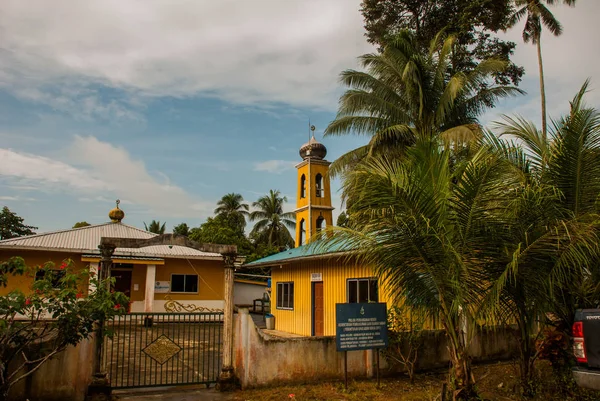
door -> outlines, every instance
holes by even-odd
[[[124,294],[129,298],[131,297],[132,270],[111,270],[111,276],[115,278],[115,283],[113,289],[118,292],[122,292]]]
[[[313,282],[312,288],[313,292],[312,296],[313,304],[313,309],[312,313],[313,321],[313,327],[312,332],[313,336],[324,336],[324,310],[323,303],[324,305],[323,288],[323,282]]]

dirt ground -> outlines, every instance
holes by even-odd
[[[349,381],[349,389],[345,391],[343,381],[278,387],[273,387],[266,389],[239,391],[232,395],[232,399],[238,401],[247,401],[292,400],[298,401],[313,400],[385,401],[390,400],[413,401],[427,401],[438,400],[445,377],[443,372],[432,374],[419,374],[415,379],[415,383],[411,385],[407,377],[389,378],[382,379],[380,389],[376,388],[376,381]],[[483,400],[497,401],[514,400],[521,400],[517,386],[518,380],[518,367],[511,363],[498,363],[498,364],[478,366],[474,369],[478,390]],[[538,364],[540,377],[538,394],[532,401],[600,401],[600,393],[578,389],[568,394],[561,392],[558,386],[549,366],[543,362]]]

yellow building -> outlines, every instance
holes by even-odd
[[[344,256],[348,250],[341,247],[324,251],[314,244],[305,245],[307,241],[321,229],[332,224],[332,206],[328,170],[330,164],[325,158],[327,151],[324,145],[312,138],[300,148],[301,162],[296,166],[297,174],[296,243],[295,248],[249,263],[246,267],[271,267],[272,294],[271,299],[271,311],[275,318],[275,330],[307,336],[335,336],[335,303],[378,302],[389,302],[389,297],[382,284],[374,275],[371,268],[353,262]]]
[[[115,289],[124,293],[131,299],[130,308],[132,312],[165,312],[165,303],[170,299],[188,305],[210,309],[224,309],[224,262],[221,254],[204,252],[183,246],[155,245],[136,249],[117,248],[114,254],[111,275],[116,278]],[[92,272],[97,272],[100,260],[98,246],[102,237],[117,237],[137,239],[148,239],[157,235],[122,223],[125,214],[118,206],[109,213],[112,222],[79,228],[50,232],[0,241],[0,260],[4,261],[14,256],[23,257],[29,266],[39,266],[51,260],[58,267],[66,259],[72,259],[75,269],[89,268]],[[30,289],[34,278],[24,277],[9,277],[8,287],[4,288],[0,287],[0,296],[18,288],[27,293]]]

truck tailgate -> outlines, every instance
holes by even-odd
[[[585,347],[586,356],[587,356],[588,367],[600,369],[600,311],[597,309],[585,309],[577,312],[575,317],[576,321],[581,321],[583,324]]]

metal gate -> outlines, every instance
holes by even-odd
[[[209,385],[216,382],[221,369],[223,323],[223,312],[214,313],[132,313],[117,317],[107,324],[112,336],[105,339],[104,362],[112,388],[123,388],[201,384]]]

